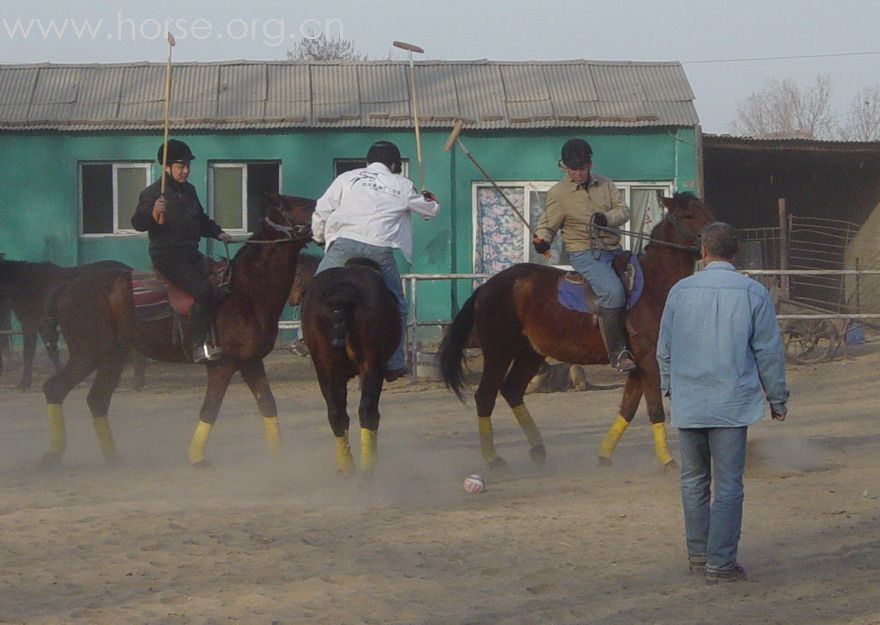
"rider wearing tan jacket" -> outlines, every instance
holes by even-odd
[[[624,224],[630,219],[630,212],[620,192],[608,178],[592,173],[592,149],[586,141],[574,137],[563,145],[559,165],[565,172],[565,177],[548,190],[545,208],[537,224],[533,245],[538,253],[545,253],[557,232],[561,231],[563,242],[573,268],[586,279],[598,297],[600,308],[598,314],[599,325],[612,367],[627,372],[637,368],[626,344],[625,315],[625,294],[623,285],[613,269],[614,258],[622,252],[619,233],[607,230]]]
[[[557,231],[561,231],[562,240],[568,253],[592,249],[615,250],[620,244],[620,236],[616,233],[600,230],[591,235],[590,223],[595,213],[604,213],[608,226],[617,227],[626,223],[630,218],[630,210],[622,200],[620,192],[609,178],[591,172],[586,188],[574,182],[566,175],[547,191],[545,208],[536,227],[536,232],[539,238],[550,241],[554,238]]]

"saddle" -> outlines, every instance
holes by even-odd
[[[188,316],[195,299],[188,293],[154,270],[150,272],[132,272],[132,291],[136,315],[139,321],[150,321],[170,317],[175,314],[184,317]],[[205,255],[200,264],[200,269],[212,285],[216,304],[231,292],[231,273],[226,259],[215,260]]]
[[[593,290],[588,281],[575,271],[567,271],[559,278],[557,288],[557,297],[560,304],[565,307],[575,311],[596,315],[600,308],[598,297]],[[644,284],[644,277],[637,257],[627,250],[616,257],[613,263],[613,268],[623,284],[626,295],[626,309],[632,308],[638,300],[643,290]]]

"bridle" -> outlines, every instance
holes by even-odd
[[[286,236],[283,238],[267,240],[258,240],[248,239],[243,243],[258,245],[262,245],[308,241],[312,237],[310,224],[280,224],[274,221],[267,215],[261,221],[261,223],[274,230],[282,233]]]
[[[268,240],[256,240],[248,239],[241,242],[245,244],[258,245],[265,245],[298,242],[307,242],[312,236],[310,224],[280,224],[273,221],[268,215],[262,218],[261,223],[274,230],[282,233],[287,236],[283,238]],[[232,285],[232,279],[233,263],[230,257],[229,250],[229,243],[224,242],[224,248],[226,264],[220,281],[222,285]]]
[[[684,240],[691,240],[693,244],[683,244],[665,241],[654,238],[643,232],[632,231],[613,227],[592,225],[592,227],[601,230],[620,235],[621,234],[647,241],[652,244],[660,245],[677,249],[680,249],[695,253],[700,253],[700,236],[698,232],[694,232],[686,227],[670,212],[665,215],[664,219],[671,223],[677,235]]]

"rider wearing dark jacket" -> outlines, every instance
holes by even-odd
[[[213,304],[213,288],[201,269],[202,254],[199,250],[199,243],[202,236],[227,241],[232,239],[204,211],[193,185],[188,182],[189,162],[195,158],[186,143],[173,139],[168,142],[164,195],[161,190],[162,180],[157,181],[143,190],[140,195],[138,205],[132,218],[132,225],[136,230],[149,232],[149,251],[154,268],[167,279],[193,296],[195,301],[190,313],[190,326],[193,348],[193,361],[198,362],[218,359],[221,351],[215,346],[206,344]],[[158,162],[163,162],[163,146],[159,146]]]

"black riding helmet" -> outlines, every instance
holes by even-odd
[[[168,140],[167,165],[174,163],[188,163],[195,158],[189,147],[185,142],[175,139]],[[161,144],[158,149],[157,160],[160,165],[163,161],[163,148],[164,144]]]
[[[574,169],[580,169],[592,161],[592,150],[590,145],[584,139],[574,138],[566,141],[561,150],[561,163],[565,166]]]
[[[382,140],[374,143],[369,149],[366,158],[368,164],[375,162],[379,162],[384,164],[394,173],[400,173],[402,170],[401,155],[399,150],[396,145],[391,142]]]

